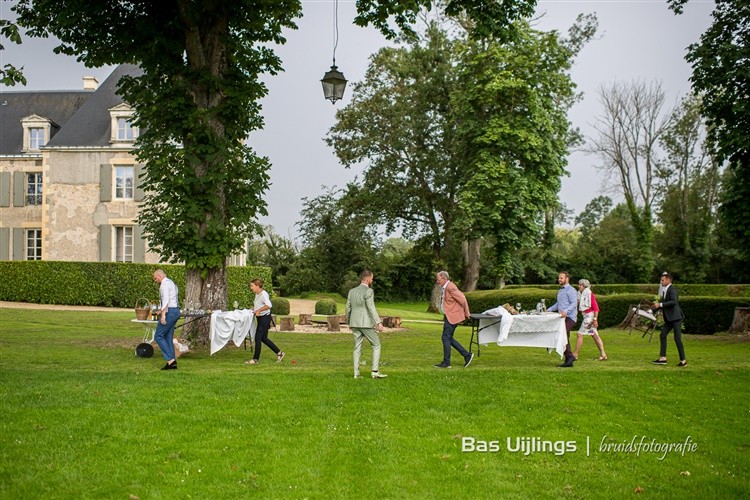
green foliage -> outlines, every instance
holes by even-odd
[[[332,299],[322,299],[317,301],[315,305],[315,314],[322,315],[333,315],[337,313],[337,306],[336,302]]]
[[[737,242],[744,266],[748,267],[750,260],[750,185],[750,136],[747,132],[750,128],[750,110],[747,97],[747,82],[750,69],[750,4],[745,0],[717,0],[712,13],[713,22],[701,37],[700,41],[689,46],[686,60],[693,66],[691,79],[693,91],[701,96],[701,111],[707,121],[708,138],[719,162],[726,161],[733,174],[727,178],[728,183],[723,194],[721,213],[730,234]],[[677,13],[681,13],[686,0],[669,0],[670,7]]]
[[[495,242],[499,271],[505,271],[512,256],[520,248],[533,245],[541,230],[544,212],[556,204],[561,177],[565,172],[566,158],[575,136],[567,116],[568,111],[578,98],[569,70],[578,51],[595,33],[596,17],[578,18],[571,32],[571,40],[565,40],[559,34],[539,32],[522,22],[517,23],[520,34],[513,44],[484,43],[464,45],[458,75],[460,92],[452,96],[452,108],[456,114],[458,155],[471,173],[459,194],[460,206],[458,229],[475,235],[491,235]]]
[[[153,272],[160,267],[178,285],[180,306],[185,301],[185,266],[123,263],[41,261],[0,261],[0,300],[49,304],[100,306],[132,308],[137,300],[142,297],[158,302],[159,295],[158,286],[153,280]],[[249,281],[258,277],[270,283],[271,277],[270,269],[263,267],[228,267],[227,272],[227,282],[230,303],[236,300],[244,306],[252,305],[254,296],[248,286]]]
[[[281,297],[275,297],[271,299],[272,305],[272,313],[279,315],[290,315],[290,303],[288,299]]]
[[[329,190],[314,199],[304,199],[304,207],[301,213],[303,219],[299,224],[303,241],[306,245],[280,282],[284,295],[296,295],[306,291],[341,292],[351,281],[351,274],[357,275],[365,268],[371,269],[375,255],[372,222],[350,206],[339,190]]]
[[[18,68],[11,64],[3,64],[0,68],[0,84],[8,86],[15,86],[16,82],[26,86],[26,80],[22,72],[24,67]],[[0,19],[0,41],[5,38],[15,44],[21,44],[21,39],[17,25],[5,19]],[[4,50],[4,46],[0,43],[0,51]]]

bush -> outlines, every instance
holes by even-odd
[[[185,268],[181,265],[167,265],[128,263],[40,261],[0,261],[0,300],[47,304],[78,305],[133,308],[136,300],[142,297],[158,301],[158,285],[153,282],[153,272],[161,267],[179,288],[179,303],[183,305],[185,289]],[[254,295],[247,285],[251,279],[259,278],[266,282],[271,283],[271,273],[269,267],[245,267],[233,266],[227,268],[228,303],[253,304]]]
[[[735,307],[742,307],[750,305],[750,300],[736,297],[694,296],[680,296],[679,303],[685,317],[683,324],[683,332],[693,334],[712,334],[716,332],[728,330],[732,323]],[[479,313],[506,303],[513,305],[520,302],[525,310],[532,309],[541,298],[545,298],[548,306],[556,302],[557,291],[534,288],[515,288],[509,289],[507,287],[501,290],[491,290],[472,292],[466,294],[470,309],[473,313]],[[616,327],[624,320],[630,306],[639,304],[642,299],[653,301],[655,294],[632,293],[626,294],[598,295],[596,288],[592,286],[600,308],[598,319],[600,328]],[[677,289],[682,293],[682,287]]]
[[[290,303],[288,299],[281,297],[276,297],[271,300],[272,304],[272,313],[279,315],[290,315]]]
[[[316,302],[315,307],[315,314],[322,315],[335,315],[337,312],[337,306],[336,302],[332,299],[323,299]]]

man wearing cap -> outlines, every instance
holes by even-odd
[[[678,290],[672,285],[673,277],[669,272],[663,272],[661,278],[661,283],[663,290],[661,293],[659,302],[655,302],[652,308],[655,311],[661,308],[664,318],[664,324],[660,336],[660,357],[651,363],[662,365],[667,365],[666,353],[667,345],[667,337],[671,329],[674,333],[674,339],[677,347],[680,361],[676,366],[683,367],[687,366],[683,343],[681,337],[681,327],[684,317],[678,302]]]

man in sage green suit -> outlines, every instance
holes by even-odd
[[[372,271],[364,270],[360,275],[361,284],[349,291],[346,306],[346,313],[347,323],[350,327],[354,336],[354,349],[353,353],[354,373],[354,378],[360,378],[359,365],[363,342],[366,337],[372,347],[373,353],[371,377],[376,379],[388,376],[379,372],[379,362],[381,347],[380,339],[377,332],[383,329],[382,323],[374,304],[374,291],[370,288],[374,277]]]

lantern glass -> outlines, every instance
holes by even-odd
[[[325,98],[334,103],[342,98],[347,81],[342,73],[338,71],[337,66],[333,65],[330,70],[326,73],[321,81]]]

